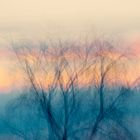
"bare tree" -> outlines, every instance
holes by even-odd
[[[71,65],[66,55],[70,51],[68,47],[64,47],[65,44],[62,44],[60,41],[57,49],[57,45],[53,48],[48,48],[45,44],[41,44],[40,48],[32,48],[30,45],[26,44],[22,47],[18,48],[15,48],[15,44],[13,48],[13,49],[17,57],[21,67],[30,85],[33,90],[34,95],[36,99],[39,103],[44,114],[44,116],[48,123],[49,129],[50,139],[52,136],[52,134],[54,134],[54,138],[62,139],[66,140],[68,137],[68,124],[71,113],[72,114],[75,104],[75,92],[76,82],[78,82],[78,77],[91,66],[91,64],[87,65],[87,58],[88,56],[86,51],[85,54],[85,58],[81,61],[83,61],[81,65],[83,65],[77,70]],[[63,97],[64,120],[63,125],[63,129],[61,126],[57,121],[55,117],[54,118],[54,113],[52,107],[52,103],[53,97],[55,94],[55,92],[59,91],[60,89]],[[52,74],[51,80],[49,79],[50,77],[50,72],[51,70]],[[72,44],[67,44],[69,48]]]
[[[24,46],[16,47],[16,44],[13,44],[13,49],[19,62],[25,76],[27,85],[31,89],[32,95],[39,106],[42,113],[40,113],[47,122],[47,126],[46,133],[48,134],[47,138],[50,139],[66,140],[72,137],[79,139],[83,139],[80,137],[78,137],[79,132],[86,132],[90,140],[94,139],[97,133],[101,134],[111,139],[115,139],[119,129],[122,133],[122,137],[133,139],[131,132],[125,126],[122,122],[121,119],[117,119],[116,116],[121,114],[118,110],[118,105],[125,95],[131,92],[131,88],[123,85],[119,87],[117,78],[119,65],[121,65],[125,57],[122,53],[116,51],[113,47],[111,43],[107,41],[95,40],[90,43],[81,44],[71,43],[63,43],[60,41],[56,44],[51,42],[50,46],[44,43],[40,44],[39,47],[35,47],[30,44],[21,44]],[[87,96],[92,99],[92,104],[87,103],[91,109],[87,112],[93,116],[86,119],[83,126],[78,123],[72,121],[76,117],[76,113],[82,116],[78,107],[82,108],[83,103],[87,102],[86,99],[81,100],[78,96],[82,96],[81,92],[82,88],[86,89],[83,99]],[[106,92],[107,89],[113,89],[112,79],[111,78],[115,79],[118,91],[113,90],[110,92],[117,92],[113,94],[108,91]],[[106,124],[109,124],[112,129],[107,130]],[[116,70],[117,72],[116,77],[114,77]],[[76,127],[72,126],[74,122]],[[90,93],[92,89],[92,97]],[[96,110],[95,113],[91,111]],[[59,104],[61,107],[58,108]],[[84,120],[80,120],[80,122]]]
[[[93,124],[91,133],[89,139],[93,140],[96,133],[100,128],[100,124],[106,119],[106,116],[112,116],[112,114],[111,114],[116,107],[116,103],[119,102],[120,99],[123,98],[124,94],[128,94],[128,92],[127,88],[123,87],[122,86],[118,92],[118,96],[114,95],[113,99],[110,103],[106,103],[108,102],[107,96],[109,99],[109,93],[105,93],[105,87],[111,87],[112,81],[108,81],[109,78],[111,77],[116,78],[112,76],[114,74],[114,70],[119,67],[119,66],[123,61],[121,60],[127,57],[125,55],[121,53],[117,54],[117,53],[114,49],[111,43],[107,41],[95,41],[95,47],[97,47],[97,52],[96,50],[95,54],[97,61],[96,65],[94,66],[93,73],[96,74],[97,80],[98,82],[95,84],[98,92],[99,98],[99,110],[95,120]],[[132,138],[132,134],[122,125],[121,130],[120,128],[121,132],[123,130],[128,132],[124,135],[128,135],[131,140]],[[117,82],[116,81],[116,86],[117,86]],[[118,125],[121,126],[121,124]],[[118,79],[115,80],[117,81]],[[100,132],[102,131],[101,129]],[[109,133],[108,136],[109,138]],[[116,122],[117,124],[117,121]]]

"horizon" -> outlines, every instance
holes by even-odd
[[[23,73],[15,53],[11,45],[10,47],[2,48],[0,48],[0,58],[1,56],[0,65],[0,91],[6,93],[11,91],[12,90],[17,90],[25,86],[25,82],[26,83],[24,78],[25,76],[25,74]],[[123,79],[124,84],[129,83],[131,86],[140,76],[140,71],[139,73],[140,68],[140,64],[139,62],[140,58],[139,51],[139,43],[137,46],[137,42],[133,42],[132,45],[126,44],[130,47],[128,49],[127,46],[122,46],[125,44],[121,43],[117,44],[117,42],[112,42],[115,44],[112,44],[115,50],[113,50],[115,54],[112,53],[112,55],[116,56],[122,54],[127,56],[124,57],[128,57],[127,65],[128,65],[126,70],[125,68],[126,74],[124,80]],[[41,50],[41,46],[40,42],[33,42],[28,40],[27,42],[25,41],[17,42],[17,46],[19,50],[22,49],[20,50],[24,49],[21,47],[20,49],[20,46],[27,45],[27,47],[31,46],[31,51],[33,51],[35,52],[35,56],[31,56],[32,57],[36,57],[38,54],[39,56],[39,50]],[[73,59],[77,59],[78,60],[80,58],[75,58],[76,53],[73,49],[75,48],[76,44],[75,42],[73,41],[69,41],[70,44],[74,44],[73,45],[67,53],[65,54],[69,62],[70,61]],[[55,45],[56,48],[52,48],[52,47],[54,47],[49,44],[45,44],[50,47],[49,48],[53,53],[53,49],[57,51],[59,51],[59,48],[57,48],[59,45],[57,42]],[[86,86],[86,84],[89,79],[90,78],[85,77],[83,82],[81,79],[81,85]],[[85,46],[84,42],[79,44],[77,44],[81,48],[81,53],[84,49],[82,50]],[[46,56],[47,58],[50,62],[51,64],[51,59],[53,59],[56,57],[54,56]],[[64,40],[63,45],[64,46],[66,45],[64,44],[68,42],[67,41],[65,42]],[[28,58],[28,59],[32,61],[33,58]],[[67,43],[66,47],[70,46]],[[51,77],[52,73],[51,72],[49,77]],[[65,76],[65,82],[67,78],[66,77],[68,76]],[[49,42],[51,43],[55,43],[56,42]],[[90,45],[90,41],[86,43],[89,43]],[[50,81],[51,81],[51,79],[47,79]],[[14,42],[15,44],[16,47],[16,42]],[[91,52],[94,54],[94,51]],[[85,55],[83,54],[81,54],[81,55]],[[90,75],[91,71],[89,74]],[[129,60],[130,58],[130,62]]]

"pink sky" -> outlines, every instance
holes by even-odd
[[[24,85],[23,82],[23,78],[22,74],[18,69],[18,67],[16,59],[14,53],[9,48],[5,47],[6,48],[2,47],[0,49],[0,91],[2,92],[6,92],[12,90],[10,89],[18,88],[22,87]],[[130,41],[130,37],[128,41],[125,40],[123,45],[125,44],[129,49],[125,50],[130,54],[131,59],[133,59],[130,63],[129,68],[127,80],[133,82],[131,81],[135,81],[136,78],[140,76],[140,41],[137,37],[136,39],[132,38]]]

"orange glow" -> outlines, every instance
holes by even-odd
[[[11,81],[8,75],[10,75],[7,73],[9,72],[5,70],[7,69],[1,68],[0,69],[0,89],[4,89],[3,90],[10,87],[11,85]]]
[[[25,82],[24,76],[25,78],[26,76],[24,72],[17,68],[14,68],[15,66],[8,57],[12,58],[12,62],[16,60],[15,56],[14,58],[8,50],[7,52],[3,50],[0,53],[2,59],[0,61],[0,90],[3,91],[8,90],[12,88],[19,88],[23,86]],[[122,81],[125,83],[127,82],[131,84],[132,83],[140,76],[140,71],[139,73],[140,68],[140,64],[137,60],[137,62],[132,62],[127,70],[125,72],[125,69],[121,68],[121,70],[117,70],[115,73],[115,69],[110,71],[107,81],[112,82],[116,82],[116,77],[119,82]],[[97,84],[99,81],[100,77],[98,77],[99,73],[99,64],[96,69],[96,75],[93,71],[93,67],[90,68],[83,73],[78,78],[78,82],[80,86],[85,86],[91,84]],[[78,73],[80,63],[82,62],[85,56],[84,57],[84,52],[81,51],[83,50],[79,50],[78,53],[74,51],[69,51],[65,54],[65,58],[69,61],[72,66],[72,71],[69,73],[74,77],[73,72],[77,71]],[[37,80],[39,84],[40,83],[46,88],[48,88],[51,84],[54,78],[54,70],[50,69],[49,68],[47,76],[42,72],[38,71],[35,75],[35,76]],[[34,55],[27,55],[23,56],[23,59],[25,59],[30,63],[34,63],[37,59],[38,54],[35,51]],[[118,52],[113,52],[109,53],[105,51],[104,50],[104,54],[102,54],[114,59],[118,57],[121,54]],[[61,76],[61,79],[64,85],[68,84],[69,79],[68,75],[66,71],[64,71]],[[137,53],[137,55],[139,55],[140,49],[140,44],[139,42],[135,42],[134,44],[133,42],[133,52]],[[54,61],[57,61],[57,56],[52,56],[48,54],[46,56],[47,61],[50,63]],[[93,59],[94,59],[94,55],[90,52],[88,60]],[[77,70],[75,71],[73,68],[74,63],[76,63],[76,66]],[[12,71],[10,68],[11,66],[13,69]],[[125,76],[122,74],[125,73]]]

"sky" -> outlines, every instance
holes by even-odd
[[[13,56],[11,60],[11,54],[9,51],[10,41],[13,40],[15,41],[24,39],[39,40],[50,38],[62,38],[70,39],[84,37],[88,35],[92,36],[96,34],[108,34],[111,36],[116,36],[120,38],[125,42],[126,46],[129,46],[134,54],[139,56],[140,52],[140,1],[138,0],[102,0],[10,0],[0,0],[0,90],[6,89],[12,85],[9,79],[9,74],[10,68],[13,64]]]
[[[54,36],[52,35],[59,36],[66,36],[66,34],[77,35],[91,31],[91,32],[95,30],[100,31],[107,33],[108,32],[122,34],[126,34],[132,36],[139,33],[140,29],[140,7],[139,9],[140,1],[138,0],[105,0],[107,1],[99,0],[58,0],[11,0],[13,1],[5,0],[0,0],[0,31],[3,36],[8,34],[16,37],[17,34],[23,37],[33,35],[37,37],[45,35]],[[38,33],[40,35],[35,35]]]

